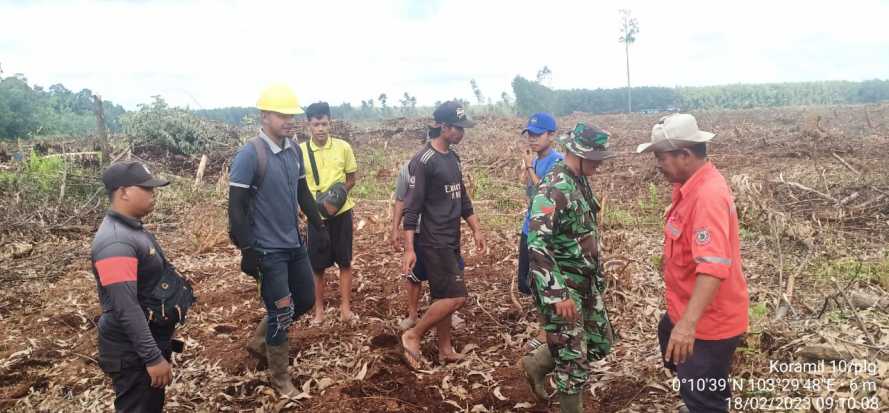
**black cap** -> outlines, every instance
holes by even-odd
[[[442,123],[465,128],[471,128],[476,124],[467,118],[463,105],[456,101],[447,101],[442,104],[434,111],[433,115],[435,123]]]
[[[109,193],[121,187],[128,186],[153,187],[160,187],[168,185],[170,181],[159,179],[154,177],[144,164],[136,161],[122,161],[114,164],[108,167],[104,172],[102,176],[102,181],[106,189]]]

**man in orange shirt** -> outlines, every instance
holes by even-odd
[[[639,145],[637,153],[654,152],[658,169],[673,185],[672,202],[666,217],[663,259],[662,263],[667,309],[658,326],[658,338],[665,365],[677,374],[680,386],[680,395],[686,406],[680,411],[701,412],[727,412],[731,388],[728,378],[733,353],[747,329],[749,300],[746,280],[741,270],[738,219],[732,193],[724,178],[707,157],[707,143],[716,135],[698,129],[696,118],[687,114],[674,114],[662,118],[652,129],[651,142]],[[711,379],[715,379],[716,386],[711,386]]]

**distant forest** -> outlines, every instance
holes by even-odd
[[[759,84],[739,84],[715,86],[666,88],[662,87],[634,87],[631,92],[634,112],[721,109],[745,109],[759,107],[853,104],[875,103],[889,100],[889,80],[875,80],[861,82],[841,81],[829,81]],[[560,116],[574,112],[605,113],[626,112],[627,103],[626,88],[553,90],[537,82],[518,76],[512,82],[517,114],[526,115],[539,111],[548,111]]]
[[[633,87],[632,92],[633,112],[685,111],[713,109],[741,109],[761,107],[812,105],[861,104],[889,101],[889,80],[874,79],[860,82],[844,81],[827,81],[760,84],[739,84],[697,87]],[[59,83],[48,87],[30,86],[22,74],[0,78],[0,140],[54,135],[85,136],[96,133],[94,92],[87,88],[75,93]],[[626,111],[627,88],[562,90],[549,88],[539,79],[535,81],[517,75],[512,82],[513,96],[505,92],[495,101],[485,96],[474,79],[469,83],[476,101],[461,100],[473,115],[525,116],[538,111],[548,111],[558,116],[576,112],[599,113],[618,113]],[[183,111],[190,112],[195,119],[244,126],[257,123],[258,111],[252,107],[231,107],[203,110],[176,109],[167,107],[161,97],[153,97],[153,101],[139,106],[136,111],[128,111],[110,101],[101,101],[106,127],[110,132],[125,133],[143,129],[151,114],[174,113],[179,123],[183,122]],[[437,102],[431,107],[418,107],[416,97],[406,93],[394,100],[384,93],[364,100],[357,106],[346,103],[331,106],[333,118],[354,121],[430,115]]]

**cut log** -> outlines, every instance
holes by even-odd
[[[807,360],[823,360],[827,361],[836,360],[846,360],[856,358],[850,352],[827,345],[811,345],[801,348],[796,354]]]

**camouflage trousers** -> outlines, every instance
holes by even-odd
[[[612,330],[600,291],[588,277],[576,275],[569,275],[569,297],[573,300],[577,312],[580,316],[577,321],[571,322],[557,315],[554,305],[542,305],[540,298],[541,293],[535,282],[534,296],[541,319],[542,326],[546,333],[547,343],[554,361],[554,375],[558,391],[565,394],[576,394],[582,390],[588,379],[590,370],[590,363],[604,357],[609,353],[614,339]]]

